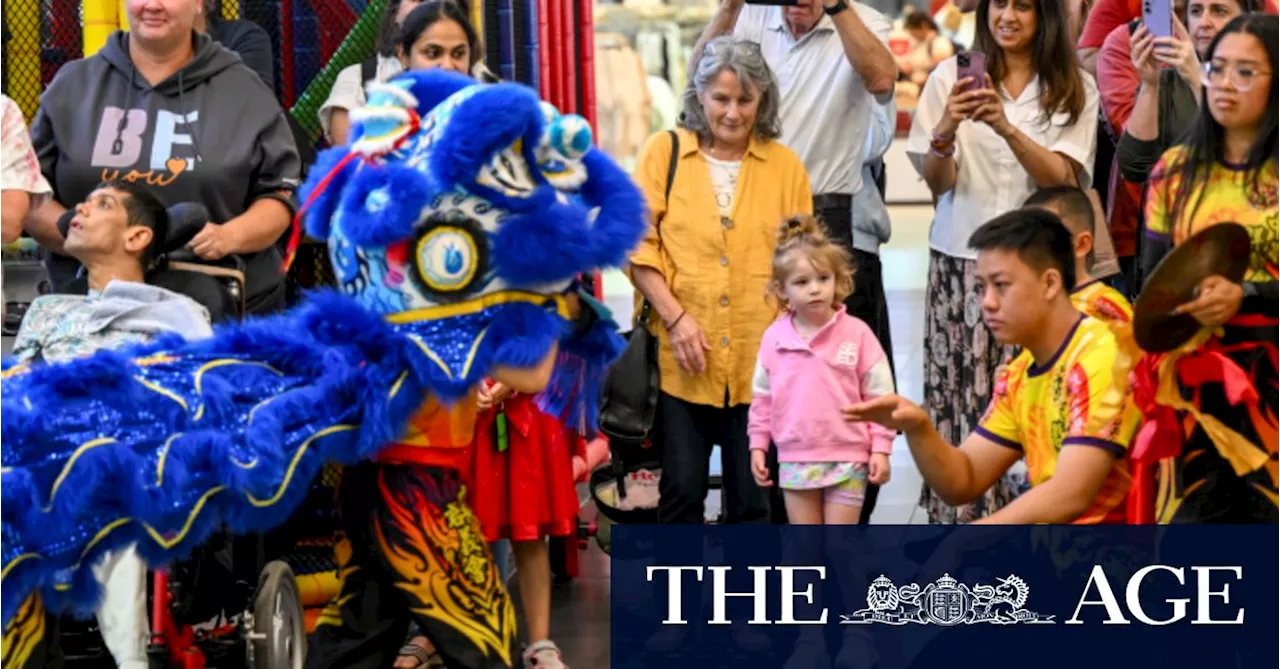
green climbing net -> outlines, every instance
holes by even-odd
[[[380,19],[388,0],[371,0],[346,37],[325,66],[313,79],[289,111],[295,120],[306,133],[313,144],[320,140],[321,130],[318,113],[338,75],[346,67],[357,64],[375,54]]]

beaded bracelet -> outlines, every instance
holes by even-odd
[[[951,133],[946,135],[940,135],[936,129],[933,131],[929,153],[940,158],[949,158],[954,154],[955,148],[955,134]]]

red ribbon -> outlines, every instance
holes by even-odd
[[[292,228],[281,272],[288,272],[296,256],[297,249],[300,245],[303,228],[302,222],[304,215],[320,194],[325,191],[335,176],[350,162],[360,155],[352,151],[343,157],[322,179],[312,191],[307,200],[296,212],[292,222]]]
[[[1132,482],[1127,500],[1127,506],[1126,511],[1128,524],[1155,524],[1155,494],[1154,465],[1134,462],[1132,466]]]
[[[1160,460],[1178,455],[1183,444],[1182,428],[1177,412],[1173,408],[1161,405],[1156,402],[1159,379],[1159,367],[1167,354],[1147,354],[1142,357],[1132,372],[1131,387],[1136,404],[1146,420],[1134,440],[1130,458],[1138,465],[1151,465]]]
[[[1143,464],[1152,464],[1162,459],[1177,456],[1182,446],[1184,437],[1178,413],[1175,409],[1156,403],[1159,380],[1158,371],[1167,354],[1149,355],[1143,357],[1134,369],[1132,383],[1134,399],[1147,421],[1134,440],[1133,461]],[[1238,346],[1224,347],[1219,338],[1213,338],[1199,348],[1183,355],[1174,365],[1181,388],[1198,389],[1207,384],[1221,384],[1230,406],[1255,405],[1261,398],[1249,375],[1229,357],[1228,353],[1261,345],[1266,348],[1274,363],[1277,354],[1274,346],[1250,343]]]
[[[1145,420],[1134,440],[1131,454],[1132,482],[1127,501],[1127,521],[1132,524],[1154,524],[1156,503],[1155,466],[1160,460],[1174,458],[1181,453],[1185,437],[1179,412],[1156,401],[1160,380],[1159,371],[1168,354],[1147,354],[1142,357],[1132,372],[1131,385],[1133,397]],[[1223,381],[1233,404],[1253,390],[1240,368],[1219,352],[1202,350],[1187,354],[1175,363],[1176,372],[1184,385],[1196,387],[1215,380]],[[1218,344],[1215,340],[1205,347]],[[1246,386],[1241,386],[1241,376]]]
[[[1151,524],[1155,522],[1155,466],[1159,460],[1179,456],[1185,438],[1178,410],[1156,403],[1159,384],[1159,369],[1168,354],[1145,354],[1132,371],[1130,386],[1135,402],[1146,420],[1134,440],[1131,452],[1132,482],[1127,502],[1128,522],[1132,524]],[[1252,342],[1223,346],[1220,339],[1214,338],[1195,351],[1186,354],[1174,364],[1182,387],[1198,388],[1207,383],[1221,383],[1228,400],[1234,407],[1243,403],[1257,404],[1261,398],[1249,377],[1228,355],[1240,351],[1262,347],[1266,350],[1273,368],[1277,366],[1279,356],[1276,345],[1266,342]],[[1279,321],[1273,317],[1253,314],[1237,314],[1228,324],[1235,327],[1276,328]]]
[[[306,202],[296,213],[292,222],[292,228],[281,272],[288,272],[295,259],[297,250],[300,245],[303,229],[303,216],[318,196],[327,189],[334,177],[350,162],[362,154],[352,151],[342,158],[323,178],[312,191]],[[408,139],[419,131],[421,127],[421,118],[415,109],[407,109],[409,120],[407,124],[407,130],[397,139],[386,153],[398,150]]]

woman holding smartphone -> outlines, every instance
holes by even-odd
[[[1093,78],[1079,68],[1069,36],[1063,4],[1052,0],[979,0],[973,51],[945,60],[929,77],[918,104],[906,150],[934,196],[936,210],[930,233],[931,252],[926,307],[925,372],[925,403],[944,438],[958,444],[978,423],[990,399],[993,376],[1004,355],[1001,347],[981,321],[981,286],[975,276],[975,253],[967,247],[970,235],[982,223],[1017,207],[1037,188],[1058,185],[1089,187],[1096,143],[1098,92]],[[931,523],[967,523],[993,512],[1025,488],[1025,474],[1013,474],[972,505],[952,509],[924,490],[922,499]]]

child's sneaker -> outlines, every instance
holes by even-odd
[[[532,644],[526,648],[523,654],[523,661],[525,669],[567,669],[561,652],[554,642],[545,639]]]

